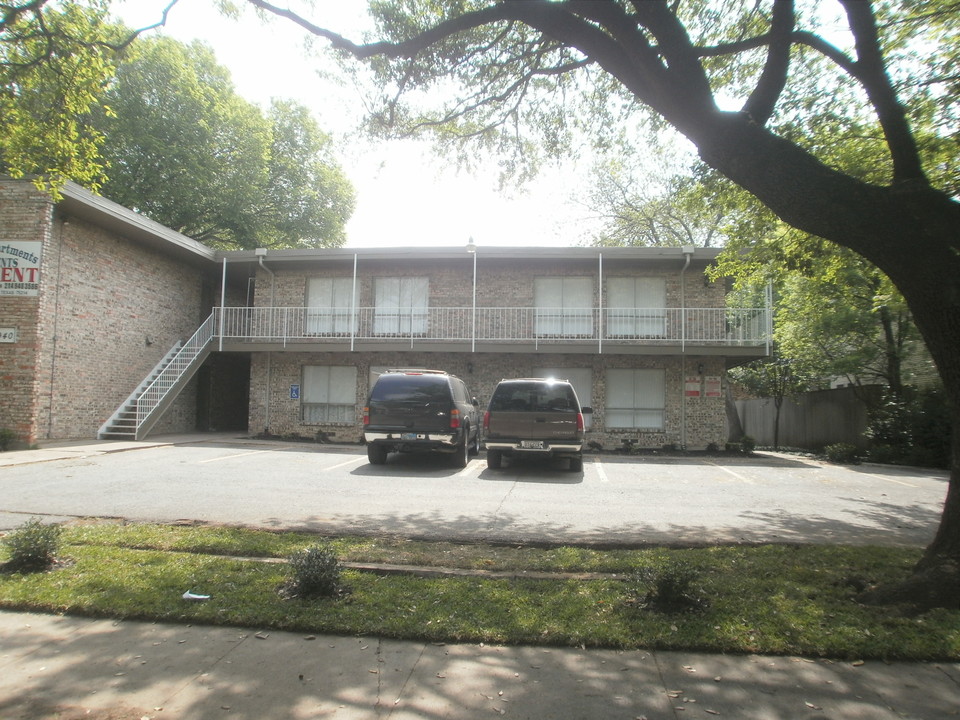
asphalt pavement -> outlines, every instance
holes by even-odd
[[[424,643],[369,637],[319,636],[245,628],[144,623],[0,611],[0,718],[15,720],[125,720],[290,719],[328,717],[347,719],[471,718],[497,716],[535,720],[602,718],[606,720],[729,718],[763,720],[806,718],[813,720],[933,720],[960,716],[960,663],[890,663],[759,656],[727,656],[692,653]],[[168,437],[153,443],[65,443],[30,451],[0,454],[0,466],[147,447],[158,442],[182,442],[186,439]]]

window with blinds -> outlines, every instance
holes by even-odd
[[[375,279],[375,299],[374,332],[379,335],[422,335],[427,333],[428,325],[429,278],[424,277],[412,277],[390,278]]]
[[[665,371],[661,369],[611,369],[607,371],[606,384],[605,424],[607,428],[625,428],[643,430],[661,431],[665,429]]]
[[[308,278],[307,285],[306,333],[314,335],[343,336],[352,334],[357,329],[355,309],[358,305],[354,296],[354,284],[352,276],[341,278]]]
[[[666,283],[664,278],[640,278],[612,277],[607,280],[606,331],[608,337],[632,338],[649,337],[666,337]]]
[[[593,336],[593,308],[595,304],[592,278],[586,277],[541,277],[534,280],[534,296],[536,309],[535,328],[537,336],[589,337]]]
[[[357,371],[355,366],[303,366],[302,371],[301,394],[301,412],[302,422],[306,424],[337,423],[356,423]]]

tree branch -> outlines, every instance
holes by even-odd
[[[876,113],[892,157],[894,182],[914,181],[929,185],[921,164],[919,153],[904,110],[897,98],[884,63],[875,18],[870,4],[861,0],[839,0],[845,9],[854,38],[857,55],[858,78],[861,82]]]
[[[778,100],[786,84],[789,67],[792,31],[795,23],[794,0],[775,0],[769,38],[767,58],[762,72],[757,84],[743,107],[743,111],[748,114],[755,123],[764,126],[773,114]]]

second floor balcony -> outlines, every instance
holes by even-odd
[[[765,308],[573,308],[513,307],[227,307],[215,309],[217,342],[226,350],[302,349],[306,351],[415,349],[426,351],[619,353],[630,354],[691,352],[722,355],[761,356],[768,353],[771,331],[770,311]]]

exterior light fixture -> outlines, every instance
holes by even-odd
[[[477,252],[477,247],[475,241],[471,235],[468,240],[466,247],[467,253],[473,254]]]

